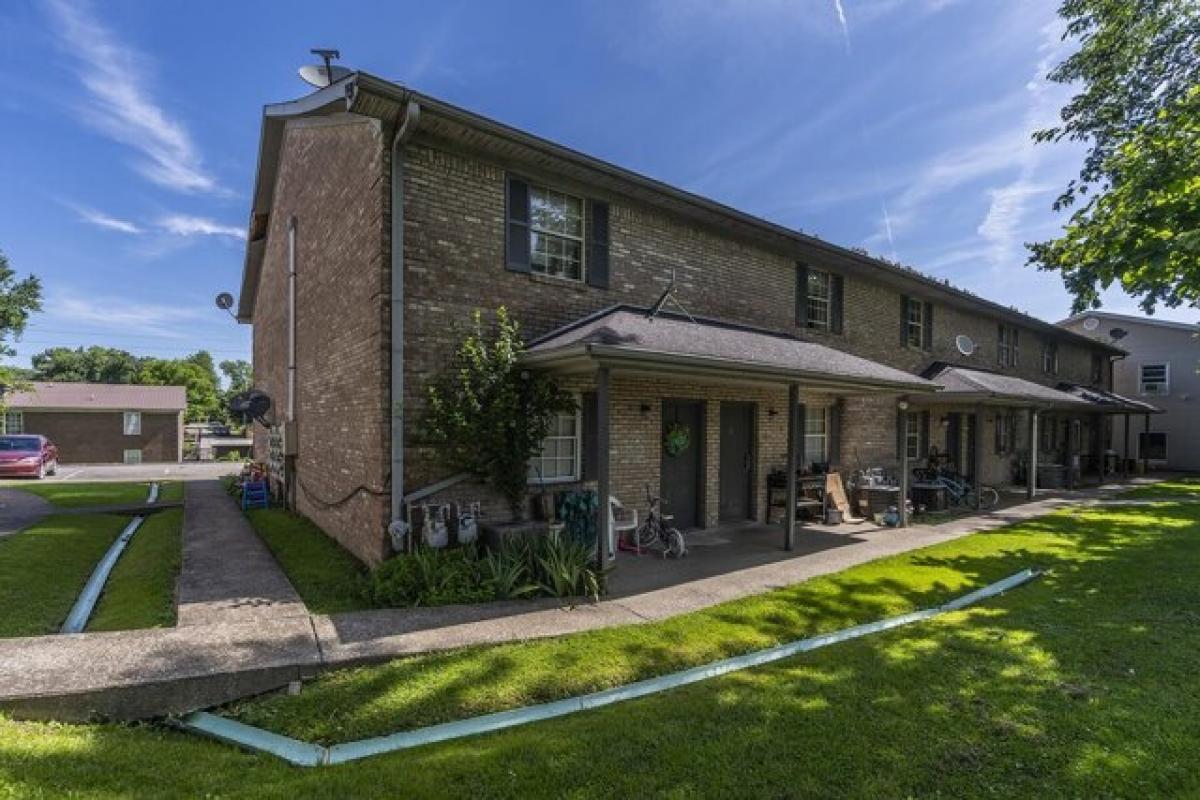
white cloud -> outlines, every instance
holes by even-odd
[[[142,79],[149,71],[145,57],[118,39],[94,17],[86,3],[63,0],[47,0],[61,47],[75,59],[79,78],[89,96],[82,110],[86,121],[113,139],[136,150],[141,155],[134,167],[147,179],[161,186],[184,192],[222,192],[214,179],[203,167],[201,158],[191,137],[183,125],[169,116],[154,100]]]
[[[847,55],[851,55],[851,43],[849,27],[843,5],[842,0],[833,0],[835,12],[837,16],[841,30]]]
[[[241,239],[245,238],[245,231],[240,227],[218,223],[210,218],[180,214],[171,214],[158,219],[158,227],[167,232],[179,236],[215,236]]]
[[[109,230],[132,235],[139,235],[145,233],[145,229],[133,222],[114,217],[100,211],[85,207],[77,207],[76,210],[81,220],[89,224]]]
[[[97,330],[118,332],[123,336],[148,336],[185,339],[194,333],[194,323],[202,321],[208,316],[198,309],[182,307],[175,304],[135,303],[127,297],[81,297],[73,295],[59,295],[47,303],[43,321],[52,323],[57,319],[74,330],[88,328]]]

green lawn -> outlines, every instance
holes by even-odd
[[[150,727],[72,726],[0,721],[0,795],[28,796],[160,794],[197,796],[328,797],[391,793],[412,797],[852,796],[857,797],[1131,797],[1198,796],[1200,779],[1191,765],[1200,746],[1200,678],[1194,660],[1200,645],[1200,504],[1165,503],[1157,506],[1070,511],[852,569],[845,572],[667,621],[524,644],[467,650],[339,673],[307,686],[298,697],[272,697],[240,707],[241,718],[291,733],[333,742],[601,687],[940,601],[1031,565],[1050,567],[1053,574],[979,607],[659,695],[543,723],[331,768],[302,770],[225,746]]]
[[[79,508],[112,505],[135,505],[145,501],[149,493],[149,482],[137,483],[103,482],[5,482],[6,486],[40,496],[56,506],[64,508]],[[177,502],[183,500],[183,488],[181,483],[175,482],[160,483],[160,502]]]
[[[334,613],[372,607],[364,598],[362,592],[366,568],[353,556],[306,518],[282,509],[257,509],[246,512],[249,521],[270,549],[309,610],[314,613]]]
[[[0,638],[57,633],[96,564],[128,522],[127,518],[113,515],[52,515],[19,533],[0,539]]]
[[[1200,495],[1200,477],[1184,477],[1135,488],[1126,493],[1126,496],[1142,498],[1183,497]]]
[[[87,627],[87,631],[110,631],[174,626],[175,622],[175,585],[181,564],[181,539],[183,512],[180,508],[149,514],[116,564]]]

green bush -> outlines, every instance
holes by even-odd
[[[484,552],[475,546],[443,550],[423,548],[388,561],[371,575],[366,591],[369,603],[381,607],[426,606],[482,602],[540,596],[571,598],[586,596],[597,600],[604,589],[604,572],[595,568],[593,548],[570,538],[553,534],[543,537],[510,540],[497,550]]]

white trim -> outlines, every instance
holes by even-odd
[[[573,283],[586,283],[587,271],[587,199],[579,195],[539,183],[527,182],[528,196],[530,264],[530,273],[537,276],[569,281]],[[578,201],[580,213],[580,236],[537,227],[534,223],[532,210],[533,202],[533,195],[536,190],[546,196],[556,195]],[[575,277],[563,274],[556,275],[536,268],[534,264],[534,235],[557,238],[579,243],[579,276]]]
[[[1149,362],[1138,362],[1138,396],[1161,397],[1169,396],[1171,380],[1170,369],[1171,366],[1170,361],[1147,361]],[[1146,381],[1144,375],[1145,367],[1163,367],[1164,377],[1163,381],[1154,383],[1161,383],[1162,387],[1161,391],[1149,392],[1145,391]]]
[[[535,469],[531,470],[536,474],[531,475],[527,474],[527,485],[534,486],[555,484],[578,483],[582,478],[582,451],[583,441],[582,404],[580,395],[575,393],[574,430],[574,463],[572,476],[541,477]],[[531,461],[540,464],[542,458],[540,454],[535,456]],[[550,434],[546,438],[566,439],[566,437]],[[527,473],[533,466],[532,462],[527,468]],[[555,414],[555,422],[560,415]]]

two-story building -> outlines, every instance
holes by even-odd
[[[579,410],[558,420],[529,476],[535,486],[589,484],[631,506],[643,506],[647,488],[660,496],[680,527],[707,527],[734,520],[772,520],[768,476],[801,472],[882,467],[902,476],[929,459],[1001,486],[1034,480],[1071,482],[1099,464],[1111,412],[1111,361],[1123,351],[909,270],[751,216],[362,72],[301,99],[265,108],[238,318],[254,325],[255,384],[274,399],[275,456],[286,456],[287,491],[294,505],[369,564],[389,555],[388,525],[404,515],[405,498],[448,477],[420,434],[427,383],[447,365],[473,310],[506,306],[524,327],[530,368],[549,371],[579,397]],[[650,308],[672,281],[681,306],[653,314]],[[265,458],[268,436],[260,428],[255,451]],[[663,448],[666,434],[688,446]]]

